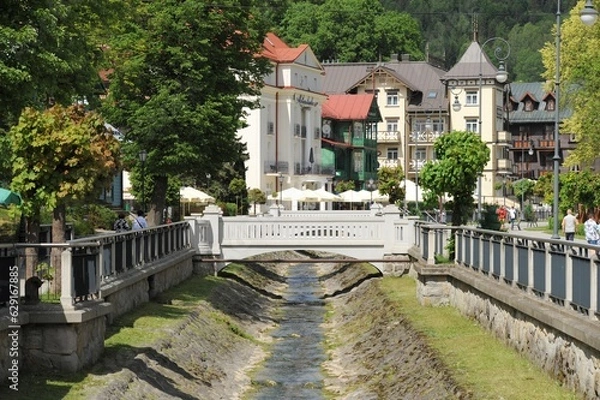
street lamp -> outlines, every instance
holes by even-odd
[[[139,159],[141,163],[141,172],[142,184],[141,188],[142,196],[142,209],[145,214],[146,210],[145,195],[145,163],[147,158],[147,154],[146,150],[141,150],[138,155],[139,155]]]
[[[561,38],[560,36],[561,12],[560,8],[561,2],[557,0],[556,27],[556,55],[555,78],[555,110],[554,133],[553,179],[553,232],[551,237],[554,239],[559,239],[558,228],[559,208],[559,173],[560,151],[559,112],[560,62],[560,50]],[[580,19],[585,25],[590,26],[594,24],[598,16],[598,12],[594,8],[591,0],[587,0],[583,10],[580,13]]]
[[[367,187],[370,192],[370,204],[373,204],[373,194],[372,194],[374,189],[376,185],[374,184],[374,180],[371,178],[368,180]]]
[[[525,164],[524,166],[525,160],[524,145],[525,141],[523,139],[523,135],[521,138],[521,186],[521,204],[520,206],[522,214],[524,211],[524,172]],[[534,153],[533,148],[533,143],[530,139],[529,141],[529,145],[530,145],[528,152],[529,157],[533,156]]]
[[[479,106],[478,129],[478,133],[482,139],[483,137],[482,127],[483,79],[483,74],[482,70],[484,49],[487,44],[491,42],[500,42],[494,50],[494,56],[499,62],[499,66],[495,78],[501,84],[506,82],[508,78],[508,74],[506,71],[504,61],[510,56],[510,44],[505,39],[498,37],[493,37],[488,39],[480,46],[479,63],[479,96],[478,100]],[[482,203],[481,199],[482,195],[482,178],[480,173],[478,180],[478,225],[482,217]]]
[[[282,194],[283,180],[284,178],[282,173],[280,172],[278,176],[279,184],[279,201],[278,210],[280,216],[281,214],[281,208],[283,207]]]

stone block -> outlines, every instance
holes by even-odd
[[[77,351],[78,347],[78,338],[74,328],[70,325],[66,325],[64,326],[51,326],[44,329],[43,338],[43,351],[46,353],[59,354],[68,355]]]

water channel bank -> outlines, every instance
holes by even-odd
[[[257,399],[259,391],[269,379],[260,380],[260,372],[277,349],[281,337],[297,337],[297,332],[277,333],[284,324],[286,302],[312,303],[312,299],[290,300],[289,292],[295,271],[291,265],[256,263],[228,267],[225,279],[195,277],[176,293],[168,292],[155,299],[136,315],[117,321],[114,335],[107,338],[107,351],[101,362],[69,390],[65,389],[61,395],[28,397],[22,398],[109,399]],[[446,399],[471,398],[450,377],[434,352],[430,350],[421,336],[412,329],[381,287],[380,274],[371,265],[341,264],[315,264],[320,296],[326,301],[319,357],[324,356],[318,384],[307,384],[308,388],[321,389],[322,399],[426,399]],[[188,303],[194,304],[188,312],[178,306]]]

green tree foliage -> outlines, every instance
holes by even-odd
[[[54,104],[70,105],[75,98],[84,99],[92,105],[97,100],[101,82],[97,73],[97,66],[102,58],[100,47],[95,40],[95,34],[104,28],[103,22],[113,3],[109,0],[87,1],[78,1],[56,0],[49,2],[41,0],[3,0],[0,5],[0,108],[0,134],[5,132],[16,123],[22,110],[27,107],[39,109],[47,108]],[[3,133],[0,138],[0,175],[0,181],[10,182],[9,143]]]
[[[261,191],[261,190],[257,188],[253,188],[248,191],[248,199],[249,203],[253,205],[253,210],[255,215],[256,213],[256,205],[259,204],[265,204],[267,199],[265,193]]]
[[[351,181],[342,181],[336,182],[335,187],[335,192],[337,193],[341,193],[348,190],[355,190],[356,188],[356,184],[354,181],[350,180]]]
[[[366,0],[326,0],[319,5],[306,1],[297,2],[290,5],[278,30],[278,34],[287,42],[293,45],[308,43],[320,60],[336,60],[342,62],[371,61],[388,57],[392,54],[405,53],[422,60],[421,37],[416,20],[405,13],[386,11],[378,1]]]
[[[598,109],[600,105],[600,75],[597,70],[600,62],[600,50],[595,44],[600,38],[600,22],[591,27],[586,26],[580,21],[579,12],[584,4],[582,0],[571,14],[563,22],[561,26],[560,81],[560,107],[567,107],[574,113],[562,123],[561,132],[568,132],[574,134],[578,143],[576,149],[569,153],[565,160],[564,165],[580,165],[584,168],[590,165],[600,154],[600,124],[598,124]],[[556,57],[555,46],[554,42],[549,42],[542,51],[542,57],[546,70],[544,77],[550,81],[554,82],[556,71]]]
[[[393,167],[387,167],[383,166],[378,171],[378,187],[380,194],[388,194],[390,204],[400,205],[405,199],[405,188],[402,184],[404,177],[404,173],[401,166]]]
[[[98,197],[102,188],[107,187],[120,167],[119,154],[119,143],[105,126],[103,121],[98,114],[86,111],[82,106],[71,106],[67,108],[58,105],[44,111],[39,111],[29,108],[24,110],[17,124],[9,131],[10,155],[13,176],[11,188],[22,196],[23,202],[19,207],[26,218],[28,243],[38,243],[40,210],[45,209],[53,210],[53,239],[61,243],[64,239],[67,205],[82,204]],[[60,265],[59,252],[53,251],[53,266]]]
[[[150,195],[149,224],[160,221],[169,176],[185,176],[192,177],[209,173],[214,177],[224,164],[239,160],[237,131],[242,125],[244,108],[256,106],[249,98],[259,92],[263,76],[269,71],[269,61],[255,57],[260,51],[268,27],[254,8],[255,2],[246,0],[225,0],[216,5],[196,1],[155,0],[134,2],[110,43],[109,55],[115,66],[111,79],[109,96],[102,111],[110,118],[111,123],[123,129],[128,143],[125,150],[126,157],[133,165],[139,150],[146,149],[148,153],[146,168],[148,175],[153,177],[154,186],[147,188]]]
[[[422,187],[440,196],[447,194],[453,197],[452,208],[452,224],[458,226],[467,222],[473,209],[473,195],[477,181],[490,157],[489,149],[479,136],[471,132],[459,131],[454,131],[437,139],[434,146],[438,161],[434,163],[426,163],[420,174],[420,183]]]
[[[523,201],[527,201],[534,193],[535,181],[530,179],[522,179],[515,181],[512,185],[513,192],[516,198],[520,201],[523,199]]]
[[[584,214],[589,211],[595,211],[600,203],[600,175],[589,170],[585,170],[578,172],[571,172],[560,174],[559,207],[559,211],[564,214],[567,209],[579,210],[582,209]],[[534,190],[535,194],[542,197],[545,203],[552,204],[554,195],[553,186],[553,174],[545,174],[535,183]]]

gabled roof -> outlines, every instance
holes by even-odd
[[[304,44],[294,48],[290,47],[276,35],[268,32],[263,42],[263,48],[262,55],[273,61],[280,63],[288,63],[293,62],[301,55],[303,51],[307,49],[308,45]]]
[[[444,81],[451,79],[468,79],[479,78],[480,72],[483,79],[496,77],[497,69],[490,60],[486,53],[482,51],[480,45],[477,41],[473,41],[459,60],[443,77]]]
[[[433,109],[447,108],[448,99],[445,98],[445,89],[440,80],[445,71],[423,61],[402,60],[393,60],[386,62],[335,63],[324,63],[325,77],[323,83],[323,91],[328,94],[336,94],[347,93],[366,80],[374,73],[387,73],[411,91],[421,93],[423,101],[430,103]],[[427,98],[430,93],[435,93],[435,98]]]
[[[267,33],[267,34],[263,42],[263,49],[261,55],[278,64],[289,64],[294,63],[300,65],[304,65],[323,71],[323,68],[314,54],[310,46],[306,44],[302,44],[297,47],[289,47],[286,43],[273,33]]]
[[[365,120],[369,119],[369,113],[375,100],[374,94],[338,94],[336,95],[330,95],[323,105],[322,108],[322,118],[326,119],[326,118],[338,120]]]

